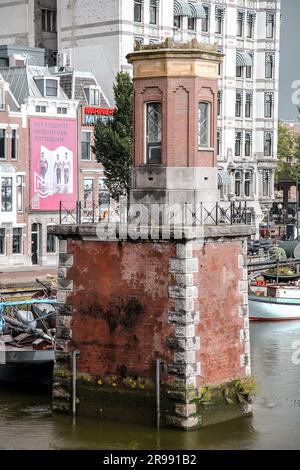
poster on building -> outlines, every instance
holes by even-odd
[[[68,210],[76,207],[77,191],[77,126],[75,120],[62,119],[30,118],[30,144],[31,166],[31,207],[33,210],[48,211],[58,211],[60,206],[60,201]]]

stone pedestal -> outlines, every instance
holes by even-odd
[[[253,230],[246,226],[205,227],[204,240],[192,237],[179,240],[97,241],[97,226],[52,226],[50,231],[60,237],[60,256],[58,300],[59,306],[53,392],[53,410],[70,412],[72,386],[71,354],[73,350],[80,350],[77,373],[78,413],[130,421],[155,423],[155,358],[161,358],[162,424],[189,429],[237,417],[249,412],[247,382],[251,373],[250,360],[246,257],[246,239]]]

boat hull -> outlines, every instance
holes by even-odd
[[[281,321],[300,320],[300,303],[296,303],[294,299],[278,299],[267,297],[249,296],[249,314],[250,320],[255,321]]]

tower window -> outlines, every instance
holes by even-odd
[[[162,107],[161,103],[157,102],[146,103],[146,159],[147,163],[152,164],[160,164],[162,160],[161,150],[162,144]]]
[[[210,104],[206,102],[201,102],[199,103],[198,120],[198,141],[199,147],[209,147],[210,145],[210,133],[211,135],[210,128]]]

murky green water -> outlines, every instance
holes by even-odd
[[[158,433],[155,429],[144,426],[129,425],[92,419],[80,418],[74,423],[71,418],[62,416],[52,416],[48,396],[39,392],[34,393],[13,389],[0,389],[0,449],[146,449],[151,450],[162,449],[300,449],[300,366],[293,363],[292,359],[294,342],[298,340],[300,349],[300,321],[277,324],[253,324],[251,328],[252,350],[252,366],[259,390],[254,406],[254,415],[250,418],[245,418],[187,433],[176,430],[162,430]]]

